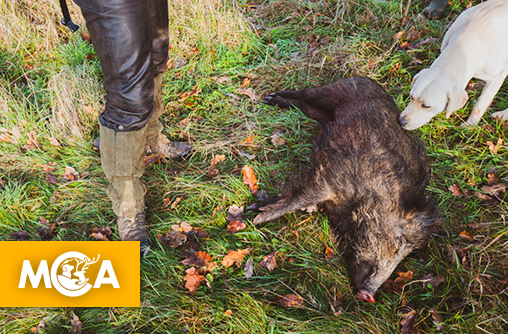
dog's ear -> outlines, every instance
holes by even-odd
[[[452,113],[457,110],[463,107],[467,101],[468,100],[468,96],[466,91],[461,89],[454,89],[454,90],[447,93],[448,100],[446,108],[446,118],[449,118]]]

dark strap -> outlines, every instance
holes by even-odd
[[[61,21],[62,24],[69,28],[72,33],[76,32],[79,28],[79,26],[73,23],[70,17],[69,11],[66,2],[66,0],[59,0],[62,11],[64,17]]]

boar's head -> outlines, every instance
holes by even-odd
[[[435,215],[430,205],[422,211],[401,213],[397,210],[390,211],[385,207],[375,207],[363,206],[353,212],[351,224],[344,233],[346,244],[343,248],[351,279],[353,283],[358,289],[358,298],[374,303],[374,295],[380,287],[390,276],[401,261],[414,250],[425,247],[428,241],[430,226],[435,223]]]

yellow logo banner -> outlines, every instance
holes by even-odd
[[[4,290],[0,302],[0,307],[140,307],[140,246],[138,241],[104,242],[74,241],[7,241],[0,243],[0,267],[2,271],[0,278],[0,285]]]

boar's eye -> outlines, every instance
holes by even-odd
[[[402,236],[400,236],[396,238],[396,244],[397,248],[396,252],[397,252],[402,249],[406,247],[407,243],[406,239]]]

